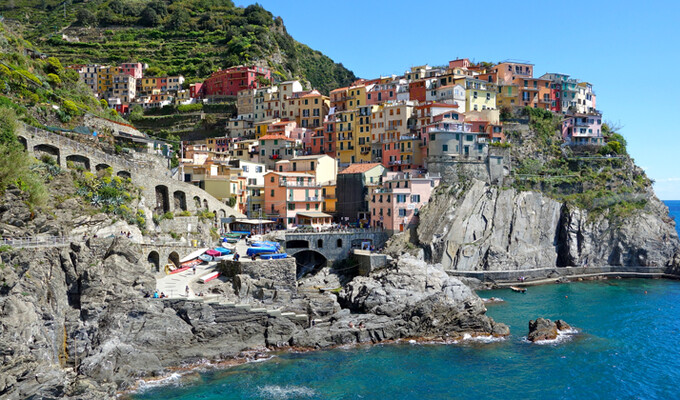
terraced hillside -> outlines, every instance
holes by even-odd
[[[294,40],[287,32],[282,19],[273,15],[257,4],[246,7],[236,7],[231,0],[96,0],[87,2],[52,0],[11,0],[2,13],[20,30],[23,26],[25,36],[47,53],[60,58],[64,63],[118,63],[124,61],[138,61],[150,64],[149,74],[184,74],[190,82],[202,79],[215,70],[244,63],[255,63],[271,67],[279,79],[300,78],[324,92],[349,83],[356,78],[353,73],[322,54]]]

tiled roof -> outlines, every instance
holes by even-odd
[[[282,135],[267,135],[260,137],[259,140],[280,140],[295,141]]]
[[[363,173],[368,171],[373,168],[382,165],[379,163],[356,163],[350,165],[339,173],[342,174],[346,174]]]

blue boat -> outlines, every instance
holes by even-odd
[[[286,258],[288,257],[287,253],[264,253],[259,255],[261,259],[267,260],[270,259],[281,259]]]
[[[198,258],[203,261],[206,262],[211,262],[213,261],[213,257],[207,254],[203,254],[198,257]]]
[[[260,241],[251,243],[252,248],[253,247],[272,247],[276,249],[281,249],[281,247],[280,243],[271,241]]]
[[[232,250],[225,248],[221,247],[217,247],[213,250],[217,251],[223,255],[227,255],[232,253]]]
[[[276,253],[277,249],[271,246],[254,246],[248,248],[247,251],[246,255],[249,256],[258,255],[264,253]]]

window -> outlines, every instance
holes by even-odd
[[[396,198],[397,203],[405,203],[406,201],[406,194],[400,194],[398,195],[397,196],[397,200]]]
[[[270,182],[273,182],[271,183],[275,182],[275,180],[274,176],[271,176],[270,178]]]
[[[270,197],[274,197],[275,195],[275,190],[272,189],[270,193]]]
[[[388,208],[387,211],[387,216],[391,216],[391,208]]]
[[[446,145],[442,145],[442,150],[443,152],[447,152],[448,150],[448,145],[444,144]]]
[[[473,135],[466,135],[466,141],[473,141]]]
[[[397,211],[399,212],[399,216],[401,217],[405,217],[407,214],[407,210],[402,208],[401,208]]]
[[[293,203],[289,203],[288,206],[288,210],[295,210],[295,204]]]
[[[420,201],[420,195],[418,194],[414,195],[411,195],[411,202],[414,203],[419,203]]]
[[[342,246],[342,239],[337,239],[336,243],[337,247],[337,248],[341,248]]]
[[[323,241],[322,239],[318,239],[317,242],[317,248],[323,248]]]

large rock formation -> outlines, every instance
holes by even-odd
[[[572,266],[640,266],[677,268],[680,263],[680,242],[673,223],[668,219],[667,208],[650,192],[645,209],[625,219],[615,219],[605,214],[591,215],[587,211],[561,203],[539,192],[519,192],[513,189],[504,189],[473,180],[467,187],[461,186],[442,189],[421,212],[418,238],[432,262],[441,262],[446,270],[469,271],[500,271]]]

